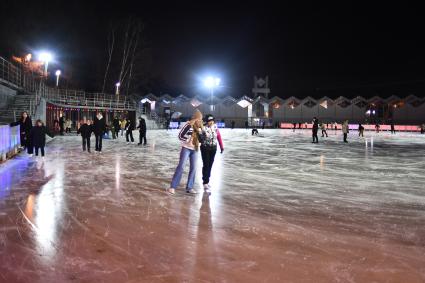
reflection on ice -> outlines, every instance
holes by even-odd
[[[260,282],[348,282],[381,282],[393,277],[395,282],[423,282],[425,277],[425,227],[419,223],[425,218],[425,177],[423,173],[425,138],[419,135],[403,134],[391,135],[366,132],[364,138],[359,138],[355,132],[349,135],[349,144],[343,143],[339,132],[319,140],[319,144],[312,144],[310,131],[260,130],[261,137],[244,130],[222,130],[226,150],[223,155],[217,152],[211,176],[212,196],[204,195],[201,180],[202,164],[200,156],[195,187],[201,192],[196,197],[185,194],[183,181],[174,197],[167,196],[163,190],[168,187],[177,162],[180,147],[176,131],[148,131],[149,146],[127,145],[124,140],[105,140],[103,154],[82,153],[79,137],[59,137],[47,146],[47,160],[43,163],[20,156],[17,160],[30,160],[19,166],[0,166],[0,181],[10,189],[0,188],[0,262],[0,281],[79,282]],[[187,167],[182,180],[186,181]]]

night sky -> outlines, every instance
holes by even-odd
[[[218,90],[223,95],[239,96],[250,93],[254,74],[260,76],[269,75],[273,96],[287,97],[291,95],[300,96],[342,95],[351,96],[358,94],[369,96],[380,94],[384,95],[413,93],[424,97],[425,65],[425,42],[424,35],[425,19],[419,6],[406,5],[388,6],[376,6],[353,4],[325,5],[321,2],[314,5],[280,5],[263,2],[253,5],[225,2],[194,4],[184,2],[178,6],[158,2],[157,7],[146,1],[118,1],[110,5],[103,1],[34,1],[26,3],[15,1],[2,1],[0,33],[0,56],[8,57],[12,54],[22,54],[44,48],[56,53],[56,66],[72,76],[78,87],[92,91],[100,89],[99,82],[103,75],[105,64],[106,39],[110,22],[121,21],[131,16],[139,18],[144,22],[143,44],[150,59],[146,61],[149,76],[157,81],[147,89],[157,93],[196,95],[207,91],[199,87],[201,77],[209,73],[219,75],[224,85]]]

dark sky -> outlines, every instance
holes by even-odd
[[[0,56],[6,56],[44,48],[52,50],[57,56],[57,66],[71,71],[81,88],[92,90],[99,88],[95,81],[103,75],[107,33],[110,22],[124,20],[130,16],[138,17],[145,23],[144,42],[152,55],[152,63],[149,67],[150,75],[164,79],[165,84],[156,87],[154,91],[170,92],[175,95],[181,93],[192,95],[205,92],[200,86],[199,78],[210,72],[222,78],[223,86],[220,90],[221,94],[238,96],[251,93],[253,76],[270,75],[272,94],[283,97],[324,94],[328,91],[338,93],[363,91],[362,95],[372,95],[373,89],[385,89],[396,93],[405,89],[421,96],[425,77],[425,44],[424,35],[425,19],[419,6],[397,4],[393,6],[389,4],[376,6],[351,4],[324,5],[320,0],[316,5],[272,4],[264,1],[254,5],[227,2],[205,3],[179,2],[179,6],[152,1],[116,1],[112,5],[102,1],[34,1],[28,3],[3,1],[0,16]]]

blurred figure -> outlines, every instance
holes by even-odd
[[[126,138],[127,144],[129,144],[131,139],[131,143],[134,143],[134,140],[132,132],[134,129],[135,128],[133,123],[131,119],[129,118],[127,118],[125,127],[126,133]],[[130,140],[129,138],[130,136]]]
[[[312,129],[312,137],[313,139],[312,143],[318,143],[318,134],[319,122],[317,118],[315,117],[314,116],[312,123],[313,124]],[[307,126],[307,123],[306,124]]]
[[[120,130],[120,122],[117,116],[116,115],[113,119],[113,126],[115,133],[116,138],[118,138]]]
[[[106,125],[105,120],[103,117],[102,113],[98,112],[94,120],[93,131],[95,135],[96,140],[95,145],[95,151],[99,153],[101,153],[102,149],[102,137],[105,132],[106,128]]]
[[[256,129],[255,126],[252,130],[252,136],[255,135],[259,135],[258,129]]]
[[[145,119],[142,117],[140,117],[139,122],[139,126],[137,127],[139,130],[139,141],[138,145],[141,145],[143,140],[143,145],[146,145],[147,143],[146,134],[147,130],[146,123]]]
[[[72,121],[69,119],[67,119],[65,123],[65,132],[67,133],[71,133]]]
[[[64,132],[65,120],[62,113],[60,114],[59,123],[60,131],[60,135],[64,135]]]
[[[231,129],[234,129],[235,125],[235,121],[232,120],[231,123]]]
[[[328,137],[326,126],[324,123],[321,123],[320,125],[322,136],[323,138],[326,134],[326,137]]]
[[[343,139],[343,140],[346,144],[348,141],[347,142],[347,138],[349,131],[349,127],[348,120],[345,120],[342,125]]]
[[[359,124],[358,128],[359,132],[359,137],[364,137],[364,126],[363,128],[362,124]]]
[[[88,121],[84,119],[84,120],[81,121],[77,133],[81,135],[82,139],[82,145],[83,151],[86,151],[86,147],[88,152],[90,152],[90,141],[92,130],[91,122],[89,119]]]
[[[396,133],[395,126],[393,121],[392,120],[390,126],[391,130],[391,134],[395,134]]]
[[[121,119],[120,124],[121,136],[125,135],[124,134],[126,124],[126,120],[125,119]]]
[[[376,124],[375,127],[376,133],[379,133],[380,129],[380,125],[378,124]]]

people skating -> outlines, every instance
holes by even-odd
[[[93,129],[90,120],[85,120],[85,119],[81,121],[78,131],[76,132],[81,135],[82,139],[82,145],[83,151],[86,151],[86,147],[88,152],[90,152],[90,142],[91,134]]]
[[[196,164],[198,152],[200,135],[202,132],[202,114],[198,109],[192,117],[192,119],[185,124],[180,131],[178,136],[181,142],[181,149],[179,163],[177,167],[173,176],[172,181],[169,188],[167,189],[167,193],[173,195],[180,183],[184,168],[187,158],[190,162],[190,166],[186,188],[186,192],[190,194],[195,194],[196,192],[193,187],[195,180],[196,168]]]
[[[312,123],[313,123],[312,130],[312,134],[313,142],[311,143],[316,143],[320,142],[318,140],[318,134],[319,122],[317,118],[315,117],[314,116]]]
[[[105,120],[103,117],[102,113],[99,112],[96,116],[94,120],[93,131],[94,132],[96,141],[95,142],[95,150],[96,152],[101,153],[102,149],[102,141],[103,135],[106,129],[106,125]]]
[[[375,127],[376,133],[379,133],[380,129],[380,125],[378,124],[376,124]]]
[[[259,135],[258,129],[254,127],[252,130],[252,136],[255,135],[259,136],[257,135]]]
[[[425,124],[421,124],[420,129],[420,133],[423,134],[425,133]]]
[[[345,120],[342,125],[343,139],[344,142],[347,143],[348,143],[347,138],[349,131],[349,127],[348,120]]]
[[[249,128],[249,124],[248,121],[245,121],[245,129],[247,130]]]
[[[336,121],[334,124],[334,129],[336,133],[337,131],[338,126],[336,125],[338,125]]]
[[[67,133],[71,133],[72,123],[73,122],[69,119],[68,118],[65,122],[65,132]]]
[[[232,120],[231,123],[231,129],[234,129],[235,125],[235,121]]]
[[[298,125],[300,130],[301,128],[302,130],[302,123],[300,123]]]
[[[358,129],[359,133],[359,137],[364,137],[364,128],[361,123],[360,125],[359,123]]]
[[[295,132],[296,128],[296,123],[293,123],[293,132]]]
[[[129,144],[131,140],[131,143],[134,143],[133,133],[132,132],[134,129],[135,128],[132,119],[128,118],[127,118],[125,127],[126,133],[126,138],[127,144]]]
[[[205,192],[211,193],[211,187],[209,184],[212,166],[213,166],[215,156],[217,149],[217,142],[220,147],[220,152],[223,154],[224,148],[220,132],[218,128],[212,115],[206,115],[206,125],[202,128],[202,132],[200,136],[201,144],[201,155],[203,163],[202,173],[203,185]]]
[[[142,117],[140,117],[139,122],[139,124],[137,128],[139,129],[139,141],[138,145],[141,145],[143,142],[143,145],[146,145],[147,143],[146,134],[147,130],[146,123],[145,119]]]
[[[31,156],[33,155],[33,147],[31,141],[30,134],[32,127],[33,127],[31,118],[26,111],[24,111],[21,116],[20,120],[12,125],[20,125],[20,130],[21,146],[23,146],[25,150],[26,149],[28,154]]]
[[[30,133],[32,144],[34,148],[35,152],[35,156],[38,156],[39,150],[41,151],[41,155],[44,159],[45,154],[46,134],[50,136],[52,136],[48,133],[47,128],[46,128],[41,120],[37,120],[34,127],[33,126]]]
[[[327,128],[325,124],[323,123],[320,124],[321,131],[321,135],[322,133],[321,137],[326,137],[324,136],[328,137],[327,130]]]
[[[59,122],[60,134],[60,135],[64,135],[65,117],[64,119],[63,114],[60,114]]]
[[[123,136],[125,131],[126,121],[127,123],[126,119],[122,119],[121,118],[120,123],[121,136]]]
[[[114,129],[115,133],[115,137],[118,138],[120,130],[120,122],[117,116],[116,115],[113,119],[112,125]]]
[[[391,134],[395,134],[396,133],[395,126],[393,121],[392,120],[390,125],[391,133]]]
[[[265,124],[266,124],[264,120],[262,123],[262,127],[263,131],[265,128]]]

